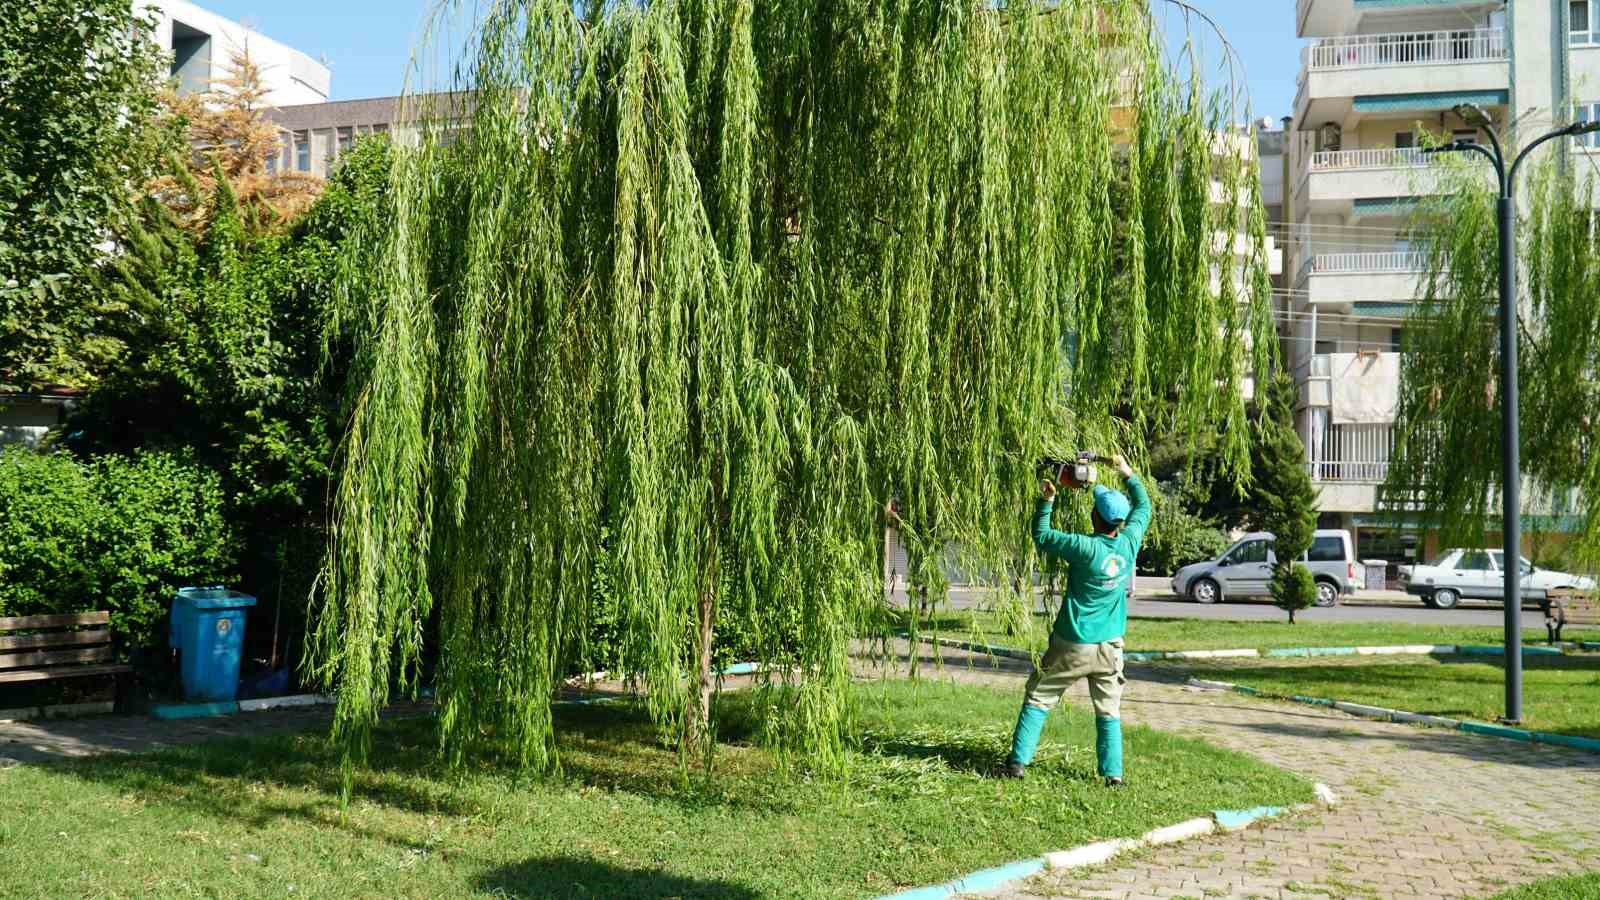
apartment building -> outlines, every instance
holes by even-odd
[[[1354,529],[1362,556],[1399,561],[1432,551],[1430,538],[1411,529],[1385,530],[1389,517],[1377,515],[1377,488],[1387,474],[1399,387],[1399,351],[1406,314],[1420,292],[1421,255],[1406,242],[1405,225],[1414,204],[1437,189],[1430,174],[1438,158],[1420,153],[1425,137],[1483,139],[1478,129],[1453,111],[1461,103],[1477,104],[1513,136],[1542,134],[1553,125],[1596,114],[1600,91],[1600,9],[1586,0],[1296,0],[1296,32],[1304,40],[1287,160],[1288,277],[1283,312],[1286,359],[1299,384],[1297,427],[1307,446],[1309,467],[1321,492],[1322,526]]]
[[[326,65],[249,27],[182,0],[134,0],[137,13],[154,9],[159,19],[152,38],[171,54],[170,72],[182,93],[204,92],[217,80],[227,76],[233,54],[246,50],[261,67],[269,104],[276,106],[325,102],[331,94],[331,72]]]
[[[425,121],[437,122],[445,131],[446,141],[469,124],[472,113],[472,100],[469,94],[444,92],[413,97],[384,97],[287,106],[267,110],[265,116],[280,129],[282,149],[278,157],[268,160],[269,170],[294,171],[327,177],[340,157],[351,150],[356,140],[367,135],[386,134],[401,142],[414,140]]]

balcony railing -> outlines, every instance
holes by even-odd
[[[1313,480],[1319,482],[1332,482],[1378,484],[1385,480],[1393,448],[1393,427],[1389,425],[1331,425],[1322,432],[1320,452],[1307,464]]]
[[[1423,253],[1416,251],[1391,251],[1387,252],[1350,252],[1320,253],[1310,257],[1310,274],[1371,274],[1419,272],[1424,270],[1425,258]]]
[[[1323,461],[1308,464],[1312,480],[1319,483],[1331,482],[1365,484],[1382,484],[1387,477],[1388,462]]]
[[[1502,60],[1508,58],[1504,28],[1481,28],[1483,29],[1349,36],[1320,39],[1305,48],[1304,62],[1308,70],[1315,71],[1348,68],[1436,64]]]
[[[1311,169],[1317,171],[1417,167],[1431,165],[1439,157],[1423,153],[1422,148],[1402,148],[1398,149],[1375,149],[1315,152],[1312,156]]]

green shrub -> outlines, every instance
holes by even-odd
[[[1289,613],[1289,623],[1294,624],[1296,612],[1312,607],[1316,598],[1316,583],[1312,572],[1304,565],[1298,563],[1280,564],[1275,568],[1270,583],[1270,590],[1276,605]]]
[[[108,456],[84,463],[65,453],[41,453],[13,447],[0,453],[0,616],[111,610],[113,629],[131,646],[155,647],[165,642],[161,632],[170,598],[178,587],[225,582],[233,563],[234,537],[223,515],[223,496],[218,476],[191,461],[167,454],[140,454],[134,457]]]
[[[1192,512],[1187,507],[1194,499],[1179,488],[1163,486],[1163,490],[1153,496],[1152,526],[1139,554],[1138,572],[1148,575],[1165,575],[1173,573],[1185,565],[1218,557],[1231,543],[1227,535],[1211,522]]]

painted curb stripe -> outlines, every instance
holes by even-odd
[[[1132,662],[1143,662],[1176,659],[1271,658],[1300,658],[1330,656],[1427,655],[1443,656],[1464,655],[1503,655],[1504,647],[1497,645],[1424,645],[1419,644],[1345,647],[1301,647],[1257,649],[1249,648],[1173,651],[1125,651],[1124,660]],[[1031,661],[1035,655],[1027,651],[996,645],[923,635],[918,640],[941,646],[1004,657]],[[1524,656],[1560,656],[1570,649],[1600,650],[1600,642],[1585,642],[1581,644],[1567,643],[1557,647],[1523,645]],[[909,632],[900,631],[897,636],[909,639]]]
[[[1069,850],[1048,853],[1043,857],[1047,868],[1058,869],[1085,867],[1105,863],[1123,851],[1140,845],[1142,840],[1117,839],[1098,842]]]
[[[1533,732],[1518,728],[1468,721],[1461,721],[1459,728],[1465,732],[1495,736],[1526,742],[1533,742]]]
[[[1030,877],[1045,869],[1072,868],[1102,864],[1126,850],[1170,844],[1223,831],[1237,831],[1268,818],[1280,816],[1290,811],[1315,808],[1313,804],[1304,804],[1293,808],[1261,807],[1247,810],[1215,811],[1208,817],[1200,817],[1149,831],[1137,839],[1118,839],[1102,841],[976,872],[948,882],[881,896],[876,900],[944,900],[956,894],[995,890],[1015,881]],[[1337,798],[1326,785],[1319,783],[1313,786],[1317,797],[1327,806],[1337,804]]]
[[[1246,810],[1219,810],[1212,813],[1219,831],[1230,832],[1242,830],[1263,819],[1278,816],[1284,813],[1285,809],[1281,807],[1259,807]]]
[[[306,694],[279,697],[251,699],[238,701],[239,712],[251,712],[278,708],[301,707],[320,705],[329,705],[335,703],[337,699],[329,695]]]
[[[151,708],[151,715],[159,719],[181,719],[220,716],[235,714],[240,710],[237,701],[224,702],[187,704],[170,704],[156,705]]]
[[[938,900],[958,894],[995,889],[1009,882],[1026,878],[1044,870],[1046,864],[1043,856],[979,871],[946,883],[914,889],[883,896],[878,900]]]
[[[1595,752],[1600,752],[1600,740],[1576,736],[1535,732],[1534,737],[1536,742],[1545,743]]]
[[[1524,742],[1541,743],[1600,753],[1600,739],[1533,731],[1511,727],[1429,715],[1386,708],[1298,695],[1283,695],[1264,692],[1247,686],[1224,682],[1190,678],[1188,686],[1210,690],[1222,690],[1269,699],[1330,707],[1365,718],[1450,729],[1472,734],[1504,738]]]
[[[1215,828],[1215,823],[1211,818],[1200,817],[1154,830],[1146,834],[1142,840],[1146,845],[1153,846],[1182,842],[1182,841],[1211,834]]]

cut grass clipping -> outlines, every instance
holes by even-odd
[[[1504,669],[1492,658],[1422,657],[1376,663],[1364,658],[1333,660],[1311,664],[1269,661],[1194,664],[1174,664],[1195,677],[1232,682],[1281,695],[1302,695],[1490,723],[1504,712]],[[1524,657],[1524,727],[1536,731],[1600,738],[1600,657]]]
[[[137,757],[117,757],[0,771],[0,870],[29,875],[0,888],[36,896],[179,896],[208,893],[223,884],[243,896],[355,896],[670,897],[868,897],[1103,838],[1128,837],[1215,809],[1294,804],[1311,798],[1309,783],[1240,754],[1136,726],[1128,729],[1129,786],[1108,792],[1094,775],[1093,726],[1086,710],[1061,708],[1049,721],[1038,761],[1020,783],[981,776],[1004,753],[1020,693],[946,684],[894,682],[854,688],[861,709],[844,782],[808,779],[804,771],[783,772],[774,756],[745,740],[754,696],[726,696],[715,778],[684,777],[644,710],[622,706],[563,708],[556,712],[560,775],[518,778],[514,766],[476,765],[454,774],[431,751],[438,738],[432,719],[388,721],[376,730],[371,765],[357,771],[351,805],[340,813],[338,751],[320,733],[225,741]]]
[[[1232,649],[1251,648],[1261,650],[1292,647],[1337,647],[1439,644],[1500,644],[1502,631],[1496,627],[1390,623],[1301,622],[1292,626],[1285,621],[1202,620],[1130,617],[1125,644],[1130,651],[1161,651]],[[1000,617],[987,611],[944,611],[923,622],[921,631],[949,638],[1029,650],[1042,650],[1046,644],[1052,619],[1044,613],[1034,613],[1026,628],[1006,627]],[[1568,638],[1600,640],[1600,631],[1590,632],[1572,629]],[[1544,643],[1544,630],[1525,630],[1525,643]]]

